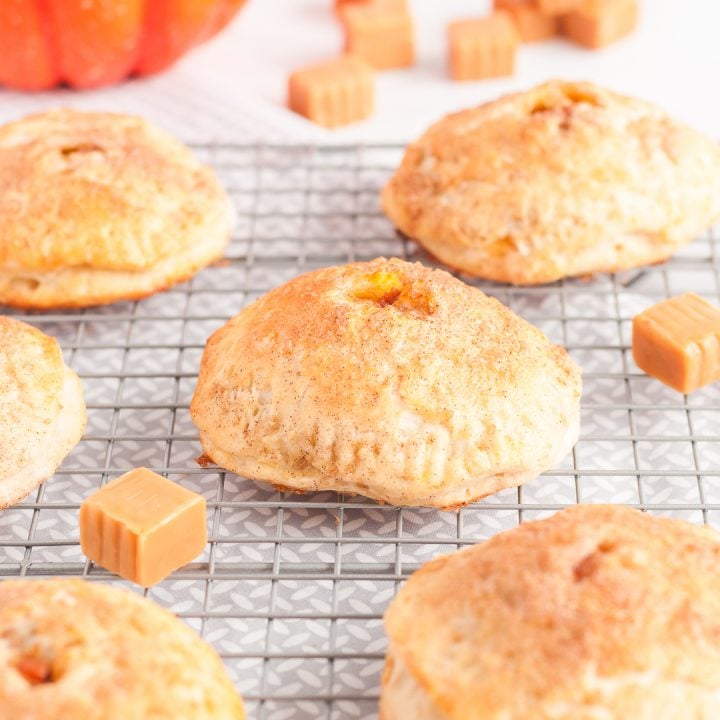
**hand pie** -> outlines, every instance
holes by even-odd
[[[31,326],[11,318],[0,316],[0,509],[16,503],[25,497],[43,481],[51,477],[64,458],[79,441],[84,431],[86,417],[82,386],[76,374],[64,364],[60,347],[57,341]]]
[[[230,202],[210,169],[201,165],[183,145],[136,117],[101,113],[56,110],[28,117],[0,128],[0,304],[31,308],[80,307],[146,296],[186,279],[222,255],[229,239],[231,223]]]
[[[245,720],[243,705],[215,651],[190,628],[166,610],[139,595],[107,585],[74,579],[37,580],[6,580],[0,583],[0,718],[11,720]]]
[[[657,517],[619,506],[580,505],[561,512],[546,520],[526,523],[475,546],[431,561],[411,576],[388,609],[385,620],[389,643],[381,694],[380,720],[660,720],[709,720],[720,717],[720,648],[717,638],[720,609],[720,536],[709,528]]]
[[[720,218],[720,144],[674,120],[654,106],[592,85],[556,81],[443,118],[408,148],[401,165],[383,191],[384,211],[400,230],[448,265],[476,277],[524,285],[552,282],[562,277],[614,271],[663,261]]]
[[[453,508],[536,477],[567,454],[578,436],[580,373],[563,348],[552,345],[541,332],[490,297],[443,272],[395,259],[368,262],[318,270],[298,277],[251,304],[211,337],[205,350],[191,410],[206,455],[223,468],[294,491],[338,490],[359,493],[386,503]]]

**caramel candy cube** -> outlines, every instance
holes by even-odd
[[[408,10],[407,0],[335,0],[335,10],[338,14],[345,7],[355,5],[373,5],[387,7],[400,10]]]
[[[450,24],[448,30],[449,37],[450,71],[452,78],[459,81],[498,77],[512,75],[514,71],[516,50],[519,42],[519,34],[509,13],[505,11],[498,11],[485,18],[457,21]]]
[[[372,70],[366,62],[358,57],[347,55],[328,62],[298,70],[290,76],[288,102],[290,109],[319,124],[329,128],[340,126],[369,117],[374,110],[374,79]]]
[[[338,12],[342,7],[350,5],[361,5],[368,4],[375,1],[373,0],[335,0],[335,8]]]
[[[557,17],[543,13],[530,2],[524,2],[507,8],[515,23],[522,41],[530,43],[548,39],[558,34],[559,24]]]
[[[341,9],[341,18],[345,35],[345,52],[361,57],[377,70],[406,67],[413,64],[415,58],[414,35],[412,19],[408,11],[399,6],[394,6],[385,0],[362,5],[350,4]]]
[[[571,40],[590,49],[599,49],[628,35],[636,28],[638,17],[638,5],[637,0],[585,0],[579,7],[561,18],[561,28],[564,35]]]
[[[573,11],[583,4],[583,0],[534,0],[535,5],[539,11],[546,15],[551,15],[558,16]],[[599,0],[602,4],[605,0]]]
[[[509,10],[514,7],[531,4],[535,0],[493,0],[493,8],[496,10]]]
[[[694,293],[687,293],[656,304],[635,317],[633,323],[632,351],[635,362],[645,372],[682,393],[687,393],[720,379],[720,310]]]
[[[80,507],[80,541],[83,552],[90,559],[108,570],[145,587],[155,584],[197,557],[207,544],[206,503],[203,497],[145,468],[137,468],[112,481],[88,497]]]

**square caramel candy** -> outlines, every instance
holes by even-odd
[[[528,43],[545,40],[557,36],[559,29],[559,22],[556,16],[543,13],[530,1],[511,5],[506,8],[515,23],[522,41]]]
[[[362,58],[377,70],[406,67],[413,64],[415,57],[414,34],[412,19],[410,13],[401,6],[395,6],[384,0],[362,5],[352,4],[343,7],[340,14],[345,34],[345,51]]]
[[[147,588],[160,581],[201,554],[207,543],[206,503],[203,497],[145,468],[137,468],[112,481],[94,493],[83,502],[80,509],[80,541],[82,550],[87,557],[102,567]]]
[[[585,47],[592,49],[598,49],[606,46],[632,33],[637,26],[638,16],[638,0],[584,0],[578,7],[561,18],[561,28],[564,35],[571,40]]]
[[[288,104],[291,110],[320,125],[331,128],[351,123],[369,117],[374,111],[374,79],[372,69],[367,62],[356,56],[346,55],[330,61],[298,70],[290,75],[288,91]]]
[[[362,5],[371,3],[374,0],[335,0],[335,8],[338,12],[342,7],[350,5]]]
[[[720,379],[720,310],[694,293],[687,293],[656,304],[636,316],[633,321],[632,350],[635,363],[645,372],[682,393],[687,393]]]
[[[493,0],[493,10],[509,10],[515,7],[532,4],[534,7],[534,0]]]
[[[538,9],[541,12],[546,15],[551,15],[558,16],[572,11],[576,9],[582,4],[584,0],[534,0],[534,4]],[[604,2],[606,0],[600,0],[600,2]]]
[[[514,71],[516,50],[519,43],[519,34],[509,13],[505,11],[497,11],[485,18],[455,21],[448,26],[450,74],[452,78],[458,81],[482,79],[512,75]]]
[[[340,16],[343,8],[354,5],[374,5],[404,10],[408,10],[408,4],[407,0],[335,0],[335,12]]]

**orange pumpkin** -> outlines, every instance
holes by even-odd
[[[63,83],[75,88],[88,88],[115,83],[130,75],[146,75],[162,71],[194,46],[219,32],[243,5],[246,0],[0,0],[0,84],[16,89],[43,90]]]

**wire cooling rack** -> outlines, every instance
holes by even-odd
[[[205,338],[247,303],[295,275],[317,267],[387,255],[433,263],[418,247],[397,236],[379,208],[379,190],[403,153],[399,146],[333,147],[197,145],[200,157],[215,166],[238,208],[238,221],[227,259],[183,285],[143,301],[60,314],[19,316],[61,339],[67,360],[82,375],[90,419],[86,435],[56,475],[23,503],[0,514],[0,576],[74,576],[126,585],[84,559],[78,544],[77,515],[80,502],[103,483],[133,467],[145,464],[207,497],[210,542],[203,557],[149,590],[146,595],[175,611],[217,648],[246,700],[251,717],[266,720],[375,718],[385,643],[381,615],[402,581],[424,561],[579,501],[626,503],[660,514],[720,525],[720,384],[685,397],[648,378],[634,366],[629,348],[631,316],[660,299],[689,289],[720,302],[717,243],[713,233],[699,239],[667,264],[641,271],[526,289],[475,282],[567,347],[584,370],[582,438],[562,466],[519,489],[507,490],[455,513],[377,505],[363,498],[326,493],[291,495],[194,462],[201,449],[187,411]]]

